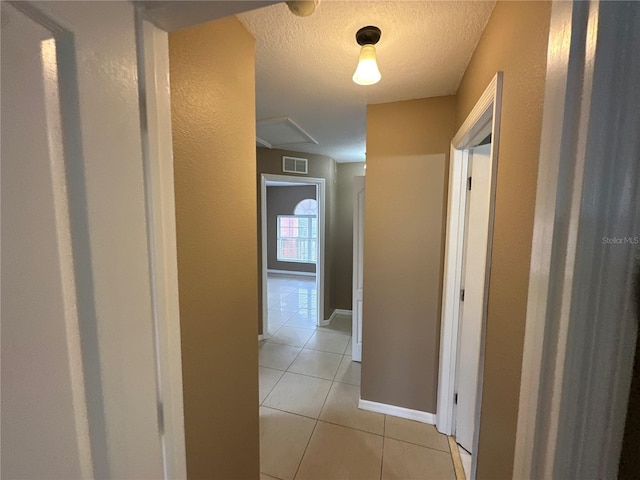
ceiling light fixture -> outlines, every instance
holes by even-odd
[[[379,41],[381,34],[381,30],[375,26],[365,26],[356,32],[356,41],[362,47],[360,53],[358,65],[352,78],[355,83],[361,85],[372,85],[376,83],[381,79],[381,75],[377,65],[376,57],[376,53],[374,45]]]
[[[288,1],[286,2],[289,9],[294,15],[301,17],[306,17],[312,15],[318,7],[320,0],[302,0],[298,1]]]

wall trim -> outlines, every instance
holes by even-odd
[[[337,315],[352,315],[352,310],[340,309],[334,309],[331,315],[330,315],[329,319],[323,320],[320,322],[320,326],[321,326],[325,327],[330,325]]]
[[[412,420],[431,425],[435,425],[436,421],[436,414],[410,409],[403,407],[366,400],[360,398],[358,404],[358,408],[363,410],[390,415],[401,418]]]
[[[325,327],[330,325],[335,318],[337,314],[336,315],[336,310],[334,310],[328,319],[324,319],[320,321],[320,326],[321,326]]]
[[[316,273],[314,272],[291,271],[287,270],[271,269],[267,269],[267,273],[279,274],[288,275],[294,275],[303,276],[316,277]]]

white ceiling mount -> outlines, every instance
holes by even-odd
[[[295,122],[287,116],[267,119],[256,121],[256,142],[269,148],[300,144],[312,144],[317,145],[318,143],[313,137]]]
[[[306,17],[312,15],[315,11],[321,0],[296,0],[294,1],[288,1],[286,2],[289,9],[294,15],[301,17]]]

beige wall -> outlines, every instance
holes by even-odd
[[[494,234],[490,278],[483,395],[478,458],[478,478],[510,478],[512,474],[522,356],[536,186],[550,12],[550,4],[546,2],[498,2],[478,45],[459,88],[456,124],[460,126],[496,72],[504,71],[504,79],[497,179]]]
[[[456,97],[450,96],[368,106],[367,115],[367,158],[365,219],[363,353],[361,397],[367,400],[435,413],[436,407],[443,265],[444,229],[446,198],[447,161],[450,142],[454,134]]]
[[[336,227],[333,277],[331,285],[333,292],[334,306],[338,309],[352,310],[352,281],[353,259],[353,177],[365,175],[364,161],[356,163],[337,163],[336,204]]]
[[[256,479],[259,475],[257,352],[257,256],[255,158],[254,40],[237,19],[229,18],[169,34],[175,181],[178,272],[182,344],[186,447],[188,477],[192,479]]]
[[[308,159],[308,175],[291,175],[297,177],[325,178],[325,244],[324,297],[324,315],[325,319],[329,318],[335,308],[331,290],[333,260],[334,256],[334,240],[336,224],[336,161],[328,156],[290,151],[277,149],[257,148],[257,173],[256,186],[258,194],[258,213],[261,207],[260,202],[261,174],[290,175],[282,171],[282,156],[294,156]],[[261,228],[259,215],[257,220],[259,251],[259,262],[261,262]],[[260,306],[260,316],[258,328],[262,334],[262,300],[260,294],[259,298]],[[261,293],[261,279],[259,278],[259,288]]]

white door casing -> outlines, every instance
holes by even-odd
[[[142,123],[147,126],[142,130],[143,158],[151,272],[151,280],[158,372],[158,402],[161,407],[158,413],[161,419],[165,477],[174,480],[187,479],[182,385],[181,341],[177,271],[176,220],[174,190],[169,68],[168,34],[146,20],[137,12],[136,23],[139,59],[138,66]]]
[[[353,179],[353,271],[352,316],[352,360],[362,362],[362,327],[363,320],[362,316],[363,310],[363,266],[364,240],[365,202],[365,176],[355,176]]]
[[[2,470],[7,477],[112,478],[164,478],[157,404],[156,369],[138,91],[134,6],[127,2],[18,2],[3,6],[2,25],[2,210],[2,385]],[[34,43],[40,34],[46,41],[40,45]],[[19,85],[14,79],[17,72],[23,72]]]
[[[2,205],[2,475],[8,478],[90,478],[93,474],[82,357],[65,171],[59,99],[57,48],[55,32],[8,4],[2,3],[2,16]]]
[[[640,265],[640,136],[640,56],[640,10],[637,2],[554,1],[552,5],[529,286],[513,478],[617,478],[638,329],[633,293],[633,281]]]
[[[267,219],[267,181],[297,184],[317,185],[318,222],[318,261],[316,265],[316,280],[318,304],[318,309],[317,326],[325,326],[330,323],[324,319],[325,241],[325,188],[326,180],[322,178],[304,177],[270,174],[261,174],[261,188],[260,192],[261,206],[260,218],[261,222],[261,252],[262,258],[261,267],[262,289],[262,326],[263,336],[268,336],[268,297],[267,274],[268,267],[267,248],[267,233],[266,229]]]
[[[467,179],[469,148],[479,144],[487,135],[491,134],[492,145],[490,169],[491,189],[489,208],[489,219],[486,261],[484,298],[485,308],[482,315],[478,369],[478,379],[482,379],[483,373],[484,344],[486,317],[486,304],[491,253],[498,152],[500,129],[502,86],[502,73],[498,71],[460,128],[451,143],[451,158],[450,162],[445,257],[441,335],[436,426],[439,431],[448,435],[453,435],[455,431],[455,398],[456,366],[458,355],[458,346],[460,295],[462,275]],[[477,425],[481,410],[482,380],[477,382],[475,416],[475,421]],[[474,429],[472,450],[476,450],[479,436],[479,429]],[[477,468],[477,458],[474,454],[472,458],[471,478],[475,478],[475,472]]]
[[[464,258],[463,263],[463,279],[461,296],[458,357],[456,381],[456,441],[469,452],[473,454],[473,436],[475,431],[476,403],[483,313],[485,306],[484,298],[487,251],[491,186],[491,143],[471,149],[469,155],[469,175],[471,188],[467,194],[469,200],[466,218]]]

